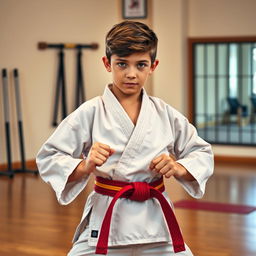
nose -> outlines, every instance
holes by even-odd
[[[130,79],[132,79],[136,78],[136,69],[132,67],[128,68],[130,69],[127,69],[126,77]]]

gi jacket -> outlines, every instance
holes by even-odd
[[[206,182],[213,171],[213,157],[210,145],[198,136],[196,130],[183,115],[161,100],[155,97],[149,97],[143,88],[143,92],[141,110],[135,126],[107,85],[103,95],[92,99],[83,104],[63,121],[52,135],[41,148],[37,157],[37,162],[40,174],[44,181],[50,184],[56,193],[59,203],[68,205],[84,189],[88,181],[88,176],[74,182],[67,183],[68,177],[82,160],[81,153],[86,158],[92,144],[97,141],[108,145],[116,151],[102,166],[98,167],[95,174],[105,178],[129,182],[141,181],[149,183],[159,178],[159,174],[152,172],[149,168],[150,162],[156,157],[162,154],[173,154],[177,160],[181,164],[195,177],[196,181],[179,181],[187,192],[195,198],[201,198],[204,192]],[[143,202],[132,201],[121,197],[115,205],[112,218],[108,246],[170,241],[168,230],[161,209],[157,200],[152,198]],[[96,245],[101,226],[102,220],[111,201],[112,197],[92,192],[88,197],[81,220],[74,237],[75,242],[85,227],[89,224],[89,245]],[[90,222],[87,217],[90,213]]]

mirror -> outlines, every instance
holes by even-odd
[[[199,135],[207,141],[213,144],[242,145],[256,146],[256,40],[241,39],[237,40],[219,39],[212,39],[189,39],[190,47],[190,72],[191,76],[190,83],[192,90],[191,100],[192,104],[192,119],[194,124],[198,131]]]

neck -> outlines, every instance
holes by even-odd
[[[118,100],[126,112],[133,123],[135,125],[136,125],[139,115],[141,107],[142,101],[142,91],[139,92],[141,93],[130,95],[125,95],[118,90],[118,89],[111,87],[110,88],[115,96]]]
[[[117,87],[113,86],[110,87],[110,88],[113,93],[118,100],[122,105],[128,103],[134,104],[135,103],[141,103],[142,99],[142,89],[139,93],[130,95],[122,93]]]

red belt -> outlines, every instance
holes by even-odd
[[[169,230],[173,243],[174,253],[185,251],[185,247],[182,235],[176,219],[171,207],[166,199],[162,194],[165,189],[163,181],[163,178],[151,183],[141,182],[131,182],[131,183],[112,180],[105,179],[101,177],[96,177],[94,190],[98,193],[105,195],[112,196],[113,198],[106,212],[105,216],[103,220],[101,229],[98,241],[96,248],[96,254],[107,254],[108,244],[108,240],[110,228],[110,224],[112,215],[113,208],[117,200],[122,197],[137,201],[144,201],[150,198],[154,198],[158,199],[165,217]]]

